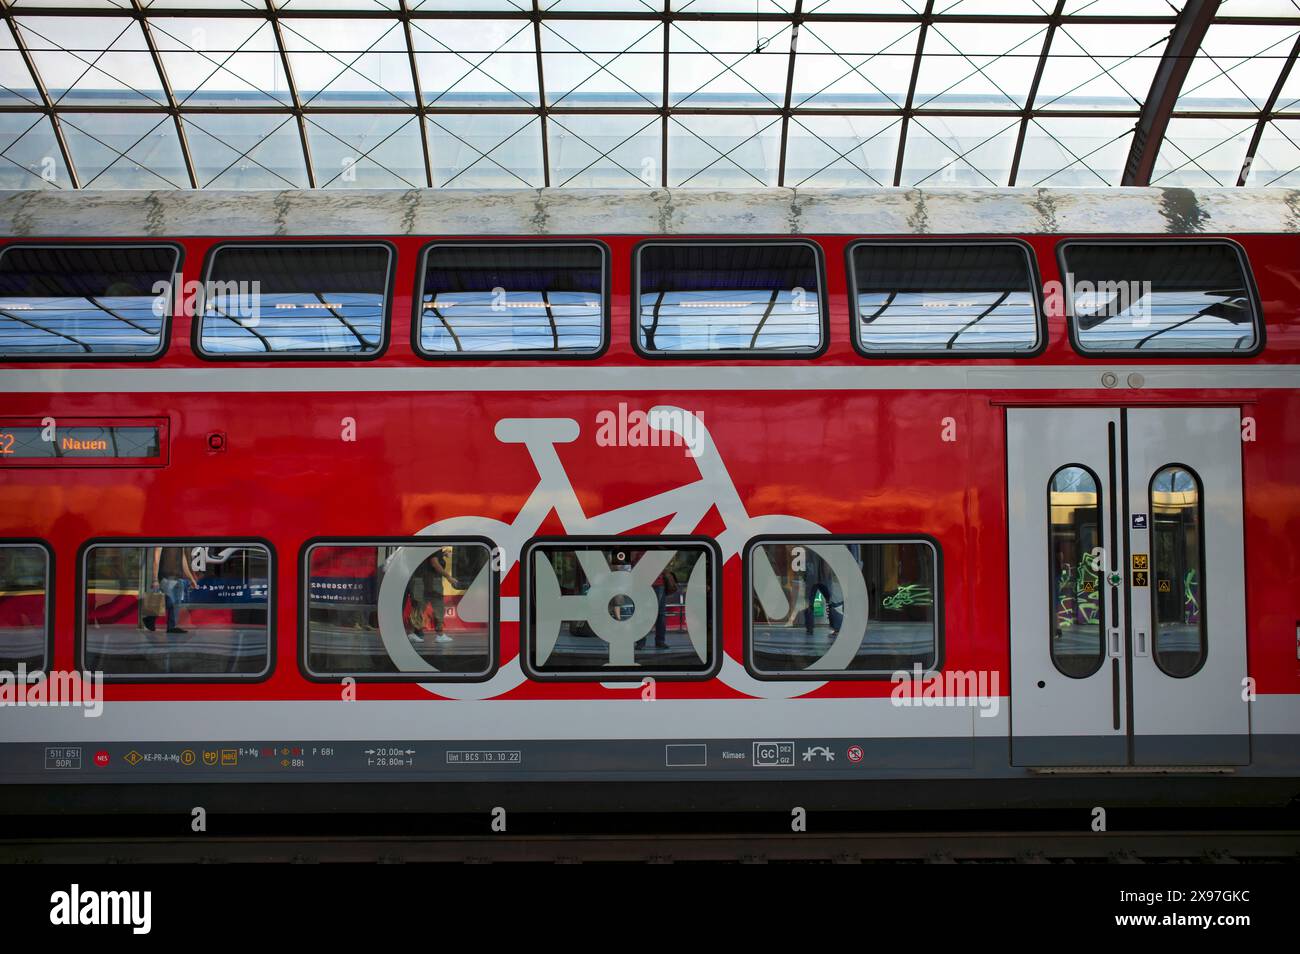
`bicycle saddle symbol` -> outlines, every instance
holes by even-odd
[[[675,453],[684,445],[699,471],[699,479],[596,515],[586,515],[555,447],[579,439],[579,422],[569,418],[508,418],[497,421],[494,432],[498,442],[523,445],[537,471],[538,481],[511,523],[484,516],[457,516],[437,521],[417,531],[420,536],[483,536],[493,541],[501,555],[499,569],[502,579],[509,575],[524,545],[554,511],[567,535],[616,536],[666,518],[663,535],[690,535],[714,508],[725,527],[715,538],[726,564],[754,537],[781,534],[823,535],[828,531],[811,520],[784,514],[749,515],[704,422],[686,409],[658,405],[648,412],[649,426],[676,436]],[[868,600],[862,573],[846,545],[818,544],[807,547],[827,562],[840,581],[845,607],[843,624],[826,652],[808,667],[809,681],[768,682],[754,679],[739,661],[725,653],[718,679],[742,693],[761,698],[787,698],[802,695],[825,684],[815,679],[817,672],[844,669],[857,653],[866,630]],[[417,652],[405,635],[401,609],[406,588],[415,571],[438,547],[404,546],[393,553],[381,583],[378,600],[379,636],[388,655],[401,673],[435,673],[439,671]],[[423,687],[432,694],[457,699],[487,699],[508,692],[527,680],[517,656],[503,663],[491,679],[477,683],[427,683]],[[785,618],[790,608],[786,592],[761,547],[754,550],[753,583],[756,597],[769,619]],[[489,562],[465,592],[457,612],[470,623],[489,619]],[[519,620],[519,597],[500,597],[500,621]]]

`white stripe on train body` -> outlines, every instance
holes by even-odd
[[[1099,390],[1122,402],[1149,390],[1255,389],[1272,390],[1300,388],[1300,365],[1240,364],[1131,365],[1127,364],[1068,365],[894,366],[884,364],[836,366],[810,362],[804,364],[640,366],[488,366],[312,367],[92,368],[49,368],[13,367],[0,370],[0,393],[79,393],[444,392],[817,391],[927,391]],[[1101,379],[1110,371],[1120,383],[1108,389]],[[1127,385],[1129,375],[1142,375],[1141,389]]]

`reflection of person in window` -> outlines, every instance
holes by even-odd
[[[654,626],[655,642],[655,648],[664,649],[668,648],[666,637],[666,613],[668,596],[677,592],[678,584],[675,576],[670,569],[666,568],[655,580],[652,587],[657,599],[656,617]],[[636,643],[636,649],[644,648],[645,638],[644,636]]]
[[[838,583],[828,564],[809,549],[807,554],[804,578],[806,606],[804,616],[806,635],[812,637],[814,630],[814,607],[817,594],[821,593],[825,602],[831,630],[828,635],[832,638],[836,636],[842,624],[842,615],[840,611],[843,602]]]
[[[444,580],[455,586],[455,580],[448,567],[449,559],[441,549],[432,555],[415,571],[409,586],[411,631],[408,635],[412,642],[424,643],[424,627],[431,621],[435,632],[435,643],[452,643],[452,638],[445,633],[443,627],[445,614],[444,593]]]
[[[184,547],[157,547],[153,549],[151,590],[163,592],[166,609],[166,625],[168,633],[179,634],[188,632],[178,625],[179,602],[183,599],[186,585],[197,585],[197,579],[184,557]],[[143,619],[144,627],[150,631],[155,631],[156,617],[150,616]]]

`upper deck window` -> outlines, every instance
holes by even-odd
[[[170,311],[168,293],[179,263],[179,252],[174,246],[66,246],[62,245],[10,246],[0,250],[0,355],[15,357],[153,356],[162,350],[164,326]]]
[[[654,354],[816,354],[823,346],[823,325],[817,248],[804,242],[678,244],[656,242],[640,247],[637,258],[638,312],[637,343],[642,351]]]
[[[1259,341],[1258,318],[1250,290],[1244,258],[1236,246],[1225,242],[1173,242],[1067,243],[1062,250],[1066,302],[1070,311],[1071,329],[1078,348],[1085,352],[1251,352]]]
[[[198,333],[199,350],[208,355],[257,357],[275,355],[301,357],[374,355],[382,348],[392,254],[386,245],[295,245],[224,245],[213,252],[208,267],[204,306]]]
[[[486,244],[436,245],[427,249],[422,283],[421,312],[417,319],[418,351],[440,355],[485,356],[496,354],[591,355],[603,348],[605,301],[605,268],[603,248],[593,244],[540,243],[529,245]]]
[[[1018,243],[910,243],[860,243],[853,247],[851,258],[856,341],[861,350],[872,353],[949,354],[960,352],[1001,353],[1034,351],[1040,343],[1038,307],[1030,253]]]

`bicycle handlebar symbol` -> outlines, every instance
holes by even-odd
[[[538,474],[538,481],[511,523],[483,516],[459,516],[436,521],[417,532],[422,536],[478,535],[492,540],[504,556],[498,569],[505,579],[525,545],[554,510],[566,533],[575,536],[615,536],[669,517],[663,535],[690,535],[715,507],[725,528],[715,538],[725,565],[754,537],[779,534],[826,534],[825,528],[810,520],[786,514],[749,515],[704,422],[688,411],[674,406],[655,406],[647,414],[650,427],[674,434],[699,469],[699,479],[602,513],[586,515],[555,447],[576,440],[581,432],[577,421],[567,418],[508,418],[497,421],[494,432],[498,442],[523,444]],[[406,639],[401,610],[406,588],[416,569],[439,547],[405,546],[394,552],[380,585],[378,611],[380,638],[386,652],[401,672],[438,672]],[[845,609],[839,634],[821,657],[808,667],[809,672],[844,669],[857,653],[866,630],[868,601],[865,580],[847,545],[819,544],[808,547],[825,561],[840,581]],[[719,679],[734,689],[759,698],[791,698],[825,685],[820,681],[767,682],[754,679],[739,661],[724,653]],[[434,683],[423,685],[428,692],[454,699],[488,699],[510,691],[526,680],[517,656],[503,663],[491,680],[472,684]],[[754,591],[768,619],[784,618],[790,609],[789,600],[765,553],[759,548],[754,551]],[[487,621],[491,562],[483,568],[462,597],[458,611],[467,622]],[[632,573],[611,574],[606,566],[604,577],[614,577],[613,583],[600,581],[610,597],[637,585]],[[500,620],[518,621],[519,597],[500,597]],[[607,612],[592,612],[587,622],[595,628],[614,622]],[[702,594],[704,583],[692,574],[685,596],[690,606],[693,589]],[[601,568],[595,563],[583,569],[595,587]]]

